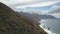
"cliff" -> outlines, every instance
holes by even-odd
[[[47,34],[44,30],[34,23],[35,22],[28,19],[29,18],[22,16],[24,15],[19,15],[15,13],[15,11],[10,8],[2,3],[0,1],[0,34]]]

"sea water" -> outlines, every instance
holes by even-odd
[[[60,34],[60,19],[41,19],[43,20],[39,21],[41,23],[40,27],[44,29],[48,34]]]

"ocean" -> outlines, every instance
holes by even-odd
[[[39,26],[43,29],[49,34],[60,34],[60,19],[41,19],[41,21],[38,21],[42,24],[40,25]]]

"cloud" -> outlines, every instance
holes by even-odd
[[[1,0],[0,2],[4,3],[8,5],[13,5],[18,4],[29,3],[35,1],[33,0]]]
[[[55,5],[45,14],[49,14],[55,16],[56,18],[60,18],[60,6]]]
[[[59,6],[60,6],[60,2],[55,3],[57,4],[53,4]]]
[[[59,13],[60,13],[60,6],[58,6],[54,5],[49,11],[50,14]]]
[[[40,2],[45,0],[0,0],[0,2],[2,2],[6,4],[12,4],[21,3],[19,4],[26,3],[34,3],[40,1]]]
[[[48,10],[47,14],[49,14],[60,13],[60,1],[52,5],[52,7]]]
[[[2,2],[9,6],[14,7],[22,7],[20,8],[25,7],[34,7],[41,6],[45,6],[53,4],[57,1],[59,0],[1,0],[0,2]]]
[[[49,2],[45,2],[35,3],[25,5],[19,6],[21,5],[17,6],[16,7],[16,8],[27,7],[40,7],[52,5],[56,3],[58,1],[53,1]]]

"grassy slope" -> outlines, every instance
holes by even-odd
[[[0,34],[47,34],[43,29],[37,26],[36,27],[36,23],[35,25],[34,22],[28,19],[27,18],[16,14],[12,9],[5,5],[1,3],[0,4]]]

